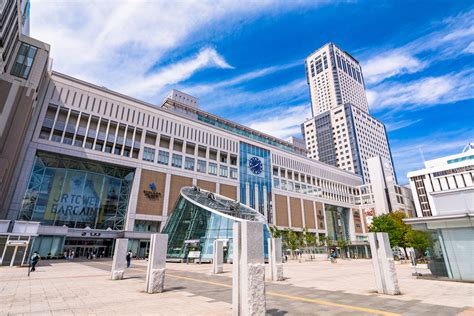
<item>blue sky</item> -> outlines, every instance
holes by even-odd
[[[222,1],[217,5],[215,1],[118,1],[115,7],[104,1],[58,2],[31,0],[31,35],[52,44],[53,69],[159,105],[168,89],[177,88],[198,97],[203,109],[278,137],[285,138],[300,134],[300,124],[310,116],[310,102],[304,67],[304,57],[331,40],[362,63],[371,113],[386,124],[399,183],[406,183],[406,172],[422,167],[422,155],[427,159],[460,152],[466,143],[474,141],[474,6],[471,1],[290,1]]]

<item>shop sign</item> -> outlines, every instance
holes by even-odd
[[[143,190],[144,195],[148,198],[152,200],[157,200],[161,197],[161,193],[157,191],[156,183],[152,182],[149,184],[149,190]]]
[[[200,242],[200,240],[198,239],[194,239],[192,240],[185,240],[185,244],[195,244]]]
[[[188,254],[188,258],[200,258],[200,256],[201,252],[199,251],[190,251]]]
[[[89,235],[93,237],[97,237],[101,236],[101,233],[99,232],[90,232]],[[87,233],[86,232],[82,232],[81,235],[81,236],[85,236],[83,237],[87,236]]]

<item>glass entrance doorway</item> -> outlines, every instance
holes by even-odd
[[[30,236],[21,236],[9,235],[5,241],[0,253],[0,266],[19,266],[28,264],[28,253],[30,248],[31,238]]]
[[[113,239],[71,239],[67,238],[65,242],[64,248],[64,252],[68,252],[74,251],[74,258],[100,258],[107,257],[111,256],[112,251]]]

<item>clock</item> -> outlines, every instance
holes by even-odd
[[[258,175],[262,173],[263,169],[263,165],[261,160],[256,157],[253,157],[249,159],[249,161],[248,165],[250,169],[254,174]]]

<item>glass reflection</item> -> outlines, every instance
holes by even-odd
[[[87,227],[99,229],[123,229],[130,191],[134,173],[130,169],[122,168],[94,162],[47,153],[38,152],[28,186],[23,199],[19,216],[19,220],[29,220],[40,221],[43,225],[66,226],[76,228],[83,228]]]

